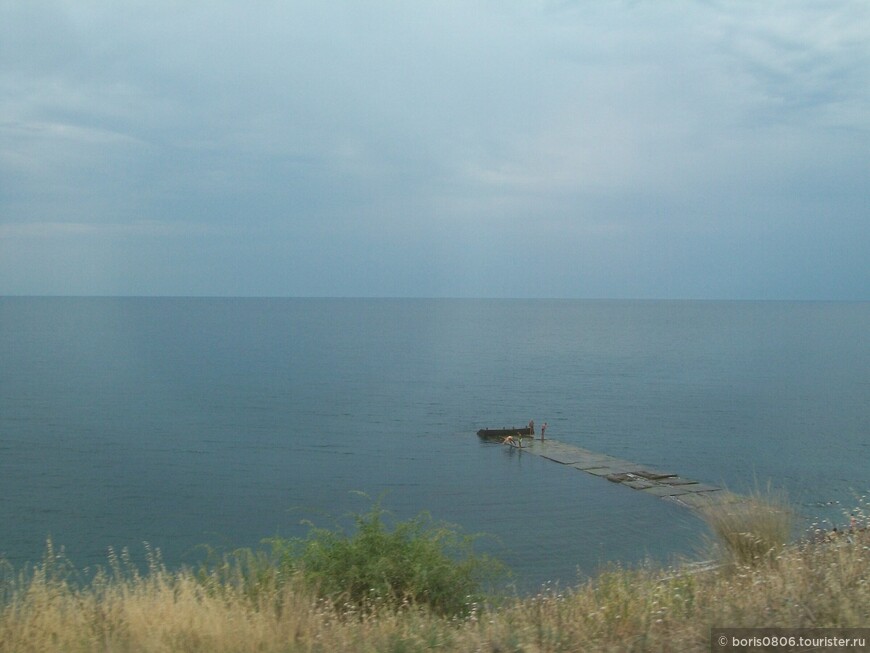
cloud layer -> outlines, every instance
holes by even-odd
[[[6,2],[0,8],[0,294],[125,294],[795,298],[867,299],[870,277],[865,258],[870,245],[870,8],[865,2],[675,3],[470,2],[286,3],[268,0],[198,4],[170,2]]]

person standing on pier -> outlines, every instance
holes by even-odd
[[[544,441],[545,437],[545,432],[547,428],[548,425],[546,421],[542,424],[541,429],[541,441]]]
[[[534,421],[535,420],[531,419],[528,424],[528,427],[530,431],[530,435],[533,436],[535,435],[534,425]]]

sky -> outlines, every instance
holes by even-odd
[[[0,295],[103,295],[870,300],[870,4],[866,0],[660,1],[374,0],[298,2],[271,0],[0,0]]]

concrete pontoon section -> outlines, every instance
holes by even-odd
[[[690,509],[700,511],[710,506],[739,502],[741,497],[716,486],[703,483],[666,471],[628,461],[554,440],[527,441],[518,450],[550,460],[647,494],[668,500]]]

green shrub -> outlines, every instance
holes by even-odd
[[[435,523],[426,512],[388,528],[384,521],[385,511],[377,503],[368,513],[355,515],[355,532],[348,536],[341,528],[333,530],[312,527],[306,539],[270,539],[280,569],[285,575],[298,574],[305,584],[340,608],[366,611],[380,607],[425,606],[442,615],[464,615],[472,603],[482,600],[483,585],[503,571],[502,565],[488,556],[474,553],[473,547],[474,537],[460,534],[453,526]]]

